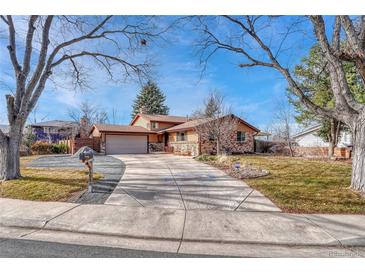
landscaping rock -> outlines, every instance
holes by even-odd
[[[228,160],[228,157],[220,156],[216,161],[212,162],[206,162],[224,171],[229,175],[235,178],[240,179],[245,179],[256,178],[266,176],[270,173],[268,171],[258,167],[252,165],[246,164],[241,165],[239,168],[236,168],[235,163],[231,164],[227,164]]]

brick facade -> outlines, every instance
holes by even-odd
[[[248,132],[245,133],[246,137],[244,142],[237,142],[237,140],[236,131],[232,131],[222,142],[222,152],[225,152],[229,154],[235,154],[250,153],[254,152],[254,138],[252,133]],[[216,154],[216,142],[207,140],[207,139],[203,140],[201,140],[201,153],[204,154]]]
[[[194,156],[198,156],[200,154],[216,154],[216,142],[202,139],[200,143],[198,141],[177,141],[169,142],[169,147],[171,152],[178,154]],[[232,131],[225,139],[222,145],[224,151],[230,154],[232,153],[235,154],[250,153],[254,152],[254,140],[253,133],[246,132],[246,137],[244,142],[237,142],[236,138],[236,131]],[[199,150],[199,143],[201,148]]]

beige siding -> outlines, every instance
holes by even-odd
[[[160,141],[159,140],[157,134],[149,134],[149,142],[152,143]]]
[[[198,134],[194,131],[192,130],[188,130],[190,131],[185,131],[186,133],[187,138],[186,141],[189,142],[198,142],[199,138],[198,139]],[[173,142],[177,142],[177,132],[172,132],[174,133],[169,133],[169,141]]]
[[[101,134],[97,128],[94,128],[91,134],[92,137],[100,137],[101,135]]]
[[[134,122],[132,125],[135,126],[140,126],[145,128],[150,129],[150,125],[149,121],[144,118],[139,116]]]
[[[158,128],[154,130],[160,130],[172,127],[178,124],[174,123],[160,122],[156,122],[158,123]]]

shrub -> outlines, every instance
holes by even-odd
[[[43,141],[36,141],[31,147],[32,154],[63,154],[67,152],[67,145],[65,144],[51,144],[47,142]]]
[[[217,160],[217,156],[213,155],[202,154],[204,155],[200,155],[195,158],[196,160],[206,162],[211,161],[215,161]]]
[[[67,152],[67,145],[65,144],[54,144],[53,146],[52,144],[51,151],[52,153],[59,154],[63,154]]]
[[[48,154],[52,153],[52,147],[53,145],[47,142],[43,141],[36,141],[31,147],[32,154]]]

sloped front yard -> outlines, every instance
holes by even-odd
[[[22,178],[16,180],[12,180],[1,183],[0,190],[0,197],[7,198],[42,201],[64,201],[66,200],[76,193],[85,190],[87,187],[87,171],[80,169],[71,169],[49,168],[27,168],[26,165],[33,160],[40,156],[33,156],[31,157],[21,157],[21,168]],[[101,178],[101,174],[95,174],[95,179]]]
[[[215,166],[219,166],[223,169],[237,162],[241,163],[242,169],[246,165],[270,172],[267,176],[251,179],[243,179],[246,183],[258,190],[271,200],[285,212],[300,213],[338,213],[365,214],[365,198],[358,193],[353,192],[349,188],[351,177],[351,165],[347,163],[330,161],[312,160],[297,158],[270,156],[228,156],[224,161],[219,163],[216,156],[202,157],[197,158]]]

